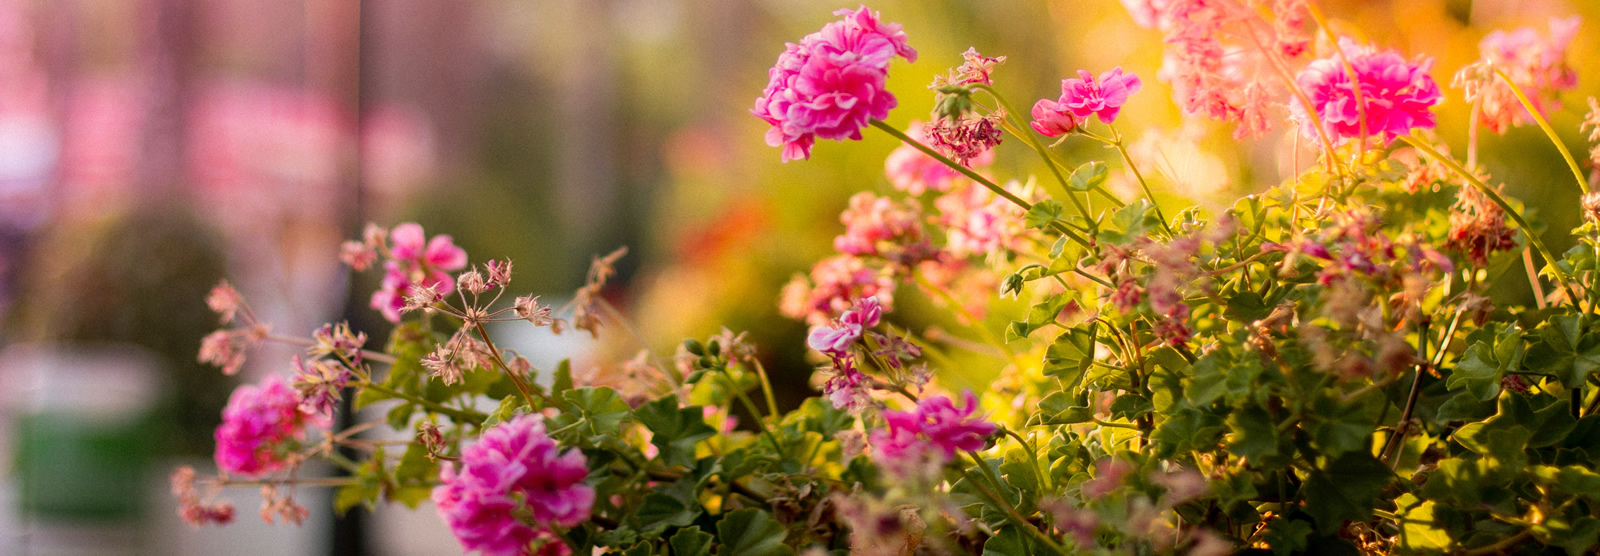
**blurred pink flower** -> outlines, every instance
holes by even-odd
[[[850,255],[839,255],[817,262],[808,276],[797,276],[784,287],[780,302],[780,312],[789,318],[802,319],[813,325],[822,325],[849,308],[854,300],[866,297],[876,297],[886,311],[890,310],[896,283],[888,273],[868,266],[863,259]]]
[[[1440,89],[1428,72],[1432,64],[1431,59],[1421,59],[1416,63],[1409,63],[1394,51],[1377,52],[1374,48],[1359,45],[1347,38],[1340,38],[1341,48],[1357,78],[1365,106],[1365,132],[1385,142],[1418,128],[1433,128],[1436,120],[1430,109],[1442,100]],[[1363,109],[1359,105],[1344,65],[1336,55],[1312,61],[1297,77],[1298,85],[1307,92],[1331,140],[1340,141],[1360,137],[1363,126]],[[1317,138],[1317,132],[1301,103],[1291,103],[1291,111],[1302,124],[1302,133],[1309,138]]]
[[[1549,23],[1550,35],[1542,36],[1532,28],[1524,27],[1511,32],[1495,31],[1486,36],[1479,45],[1483,61],[1488,63],[1483,69],[1500,69],[1528,95],[1530,102],[1543,114],[1560,108],[1559,93],[1577,86],[1577,72],[1566,62],[1566,50],[1576,34],[1581,21],[1578,16],[1564,19],[1552,18]],[[1524,108],[1507,85],[1492,74],[1478,76],[1481,82],[1473,83],[1458,77],[1458,83],[1467,89],[1469,103],[1476,98],[1481,99],[1480,121],[1498,134],[1513,125],[1521,125],[1531,121]]]
[[[769,73],[769,82],[751,112],[773,126],[766,136],[768,145],[783,147],[783,161],[808,158],[816,137],[836,140],[861,139],[860,129],[874,119],[883,119],[897,104],[896,98],[885,89],[888,63],[897,55],[914,62],[917,53],[906,43],[906,36],[898,24],[879,22],[875,13],[862,6],[857,11],[841,10],[835,13],[844,17],[801,39],[799,44],[789,43]]]
[[[278,450],[279,444],[292,439],[304,439],[304,427],[309,423],[323,423],[315,416],[300,411],[301,401],[296,393],[277,376],[269,376],[259,385],[242,385],[234,391],[223,411],[223,422],[215,431],[215,460],[221,470],[228,473],[254,477],[275,472],[288,465]]]
[[[487,430],[477,443],[463,450],[459,470],[455,464],[442,464],[440,474],[441,485],[434,488],[432,497],[441,515],[466,550],[492,554],[519,554],[549,526],[572,527],[588,519],[595,499],[595,490],[583,481],[588,476],[587,460],[580,451],[572,450],[562,453],[556,442],[546,435],[541,415],[522,415]]]

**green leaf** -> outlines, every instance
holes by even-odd
[[[669,542],[673,556],[709,556],[712,542],[715,536],[701,531],[698,526],[682,528],[670,538]]]
[[[1091,421],[1093,417],[1093,409],[1088,403],[1085,390],[1081,396],[1075,397],[1064,392],[1054,392],[1040,401],[1038,406],[1041,411],[1033,415],[1032,420],[1038,420],[1036,424],[1057,425],[1082,423]]]
[[[1222,370],[1223,356],[1215,353],[1200,357],[1192,367],[1193,376],[1185,390],[1185,397],[1192,405],[1200,407],[1209,406],[1228,392],[1227,376]]]
[[[1492,347],[1482,341],[1469,347],[1462,359],[1456,366],[1448,378],[1446,384],[1449,389],[1465,388],[1473,397],[1481,401],[1494,399],[1500,391],[1504,368],[1494,357]]]
[[[1152,402],[1142,394],[1126,393],[1115,398],[1109,409],[1112,418],[1119,418],[1132,421],[1154,410]]]
[[[639,524],[639,530],[649,535],[653,535],[670,526],[686,526],[693,522],[700,512],[697,504],[693,506],[679,498],[659,492],[649,492],[644,497],[640,506],[634,515]]]
[[[483,424],[485,429],[501,422],[509,420],[517,415],[519,409],[526,407],[526,402],[520,396],[508,396],[502,399],[496,409],[488,415]]]
[[[1226,297],[1226,316],[1232,320],[1245,323],[1252,323],[1270,315],[1274,308],[1268,306],[1263,298],[1255,292],[1247,290]]]
[[[1395,477],[1395,473],[1365,450],[1350,451],[1326,464],[1325,468],[1312,471],[1301,489],[1306,501],[1304,509],[1316,522],[1321,534],[1330,534],[1338,530],[1346,520],[1366,520],[1370,517],[1378,496]]]
[[[564,358],[558,365],[553,375],[551,390],[552,395],[559,396],[572,389],[574,386],[571,370],[570,360]]]
[[[1144,237],[1150,228],[1161,225],[1151,211],[1152,205],[1144,199],[1136,199],[1115,212],[1106,226],[1101,227],[1098,237],[1101,241],[1115,245],[1125,245]]]
[[[1080,326],[1068,330],[1060,335],[1046,351],[1042,372],[1047,376],[1058,378],[1071,389],[1077,385],[1093,362],[1095,337],[1094,329]]]
[[[1074,170],[1069,178],[1069,187],[1075,191],[1087,191],[1104,183],[1107,178],[1107,169],[1104,163],[1097,161],[1092,161],[1079,166]]]
[[[1216,415],[1191,407],[1182,407],[1170,415],[1152,434],[1159,457],[1169,458],[1192,451],[1208,451],[1216,447],[1218,438],[1226,428],[1222,419]]]
[[[1053,200],[1045,200],[1034,204],[1028,209],[1024,216],[1026,225],[1031,228],[1046,229],[1053,223],[1061,218],[1065,208],[1061,203]]]
[[[580,427],[589,437],[606,436],[614,436],[619,433],[621,423],[629,418],[631,409],[612,388],[606,387],[591,388],[587,387],[564,392],[562,396],[567,402],[567,410],[575,414],[586,421],[585,426]]]
[[[1290,554],[1296,554],[1307,549],[1308,540],[1312,535],[1313,529],[1310,523],[1304,521],[1279,518],[1268,523],[1264,539],[1271,548],[1274,556],[1286,556]]]
[[[1452,397],[1440,406],[1436,413],[1435,419],[1436,423],[1442,425],[1452,421],[1477,421],[1485,419],[1495,414],[1498,404],[1493,400],[1479,400],[1469,392],[1461,392]]]
[[[1430,500],[1419,503],[1417,497],[1409,493],[1401,496],[1395,501],[1400,510],[1397,514],[1401,525],[1399,546],[1413,553],[1419,551],[1434,552],[1446,550],[1451,547],[1451,538],[1448,531],[1438,525],[1434,514],[1435,502]]]
[[[1025,320],[1013,322],[1007,330],[1006,342],[1009,342],[1028,337],[1034,331],[1056,322],[1056,318],[1072,297],[1070,293],[1063,293],[1049,296],[1043,301],[1032,306]]]
[[[1269,414],[1258,406],[1252,406],[1240,411],[1235,412],[1228,417],[1227,424],[1231,433],[1228,439],[1230,451],[1253,462],[1269,456],[1277,455],[1279,441],[1275,423]]]
[[[717,524],[717,531],[722,543],[717,552],[718,556],[794,556],[796,551],[783,543],[788,531],[766,512],[758,509],[747,508],[728,512]]]
[[[984,542],[982,556],[1034,556],[1035,552],[1030,539],[1017,526],[1009,524]]]
[[[705,423],[702,408],[698,406],[679,408],[675,397],[668,396],[646,404],[633,411],[635,418],[652,432],[651,443],[659,449],[659,458],[669,466],[676,465],[691,467],[695,464],[695,445],[700,441],[715,435],[717,431]]]

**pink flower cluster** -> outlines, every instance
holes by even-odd
[[[1034,119],[1031,125],[1035,130],[1047,136],[1053,137],[1069,132],[1093,115],[1106,124],[1112,123],[1128,98],[1139,90],[1143,84],[1137,76],[1130,73],[1124,74],[1121,68],[1117,67],[1100,75],[1098,80],[1086,70],[1078,70],[1079,77],[1062,80],[1062,91],[1058,100],[1041,99],[1034,106],[1032,112]]]
[[[1312,61],[1297,77],[1297,82],[1310,98],[1325,130],[1333,141],[1343,141],[1360,137],[1363,132],[1386,142],[1397,136],[1409,134],[1414,128],[1434,128],[1435,118],[1430,109],[1443,99],[1438,86],[1428,73],[1433,61],[1425,58],[1415,63],[1408,62],[1394,51],[1379,52],[1372,48],[1359,45],[1347,38],[1341,38],[1340,47],[1356,77],[1356,83],[1352,84],[1345,66],[1337,55]],[[1313,140],[1319,135],[1303,104],[1291,103],[1291,111],[1302,124],[1302,133]],[[1357,102],[1355,86],[1360,88],[1361,102]]]
[[[937,249],[932,245],[923,229],[921,206],[912,198],[898,204],[887,197],[881,197],[869,192],[860,192],[850,198],[848,207],[839,218],[846,226],[846,232],[834,239],[834,249],[841,253],[859,256],[881,257],[894,264],[910,266],[937,255]]]
[[[917,52],[907,44],[906,36],[898,24],[880,22],[876,14],[863,6],[856,10],[841,10],[835,13],[844,17],[801,39],[798,44],[789,43],[769,73],[769,82],[760,98],[756,100],[752,113],[772,125],[766,137],[769,146],[782,146],[782,160],[808,158],[816,138],[839,140],[861,138],[860,129],[874,119],[883,119],[898,102],[886,89],[887,67],[895,55],[914,62]]]
[[[936,199],[934,203],[940,212],[939,221],[946,229],[946,248],[950,255],[960,258],[976,255],[982,256],[1002,248],[1011,248],[1012,244],[1026,229],[1021,208],[986,188],[974,184],[953,191]],[[1027,192],[1018,190],[1014,182],[1007,187],[1024,198],[1032,196]]]
[[[1501,70],[1528,95],[1531,103],[1542,113],[1560,109],[1558,96],[1561,91],[1574,89],[1578,83],[1576,73],[1566,60],[1566,50],[1578,31],[1581,18],[1574,16],[1564,19],[1552,18],[1549,23],[1550,35],[1542,36],[1532,28],[1522,28],[1511,32],[1495,31],[1486,36],[1480,44],[1480,50],[1488,68]],[[1466,83],[1469,101],[1476,98],[1481,102],[1480,121],[1499,134],[1511,126],[1531,122],[1524,108],[1507,85],[1492,75],[1484,75],[1479,78],[1485,83]]]
[[[874,296],[881,301],[885,311],[891,310],[893,296],[897,283],[888,272],[868,266],[863,258],[850,255],[838,255],[818,262],[811,270],[808,276],[797,276],[784,287],[781,295],[780,313],[791,318],[804,319],[815,326],[824,324],[850,307],[853,300]]]
[[[215,460],[221,470],[228,473],[253,477],[276,472],[289,464],[280,449],[285,441],[305,439],[306,424],[326,425],[325,420],[301,411],[302,401],[295,391],[276,376],[268,376],[260,386],[242,385],[234,391],[223,411],[223,422],[215,431]]]
[[[450,235],[439,235],[428,240],[420,224],[405,223],[395,227],[389,235],[389,260],[385,262],[385,273],[380,290],[374,293],[370,305],[381,312],[390,322],[398,322],[408,296],[418,287],[427,287],[438,293],[450,292],[456,286],[449,272],[467,267],[467,256],[465,251],[454,245]]]
[[[545,434],[542,415],[521,415],[487,430],[477,443],[462,451],[460,468],[448,463],[442,465],[440,475],[441,484],[433,489],[432,498],[444,520],[467,551],[478,551],[486,555],[519,555],[529,553],[529,544],[541,538],[560,544],[547,529],[551,526],[572,527],[589,518],[595,497],[595,490],[583,481],[588,476],[587,461],[581,452],[573,450],[562,453],[555,441]]]
[[[983,448],[988,437],[996,432],[997,426],[981,417],[973,417],[979,406],[977,398],[969,391],[963,391],[964,407],[958,408],[948,396],[936,396],[921,400],[914,411],[884,411],[886,428],[872,431],[870,438],[878,464],[888,470],[905,476],[907,471],[916,474],[929,466],[940,466],[954,458],[957,451],[975,451]]]

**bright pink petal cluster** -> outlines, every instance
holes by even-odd
[[[907,43],[905,34],[898,24],[879,22],[877,14],[863,6],[856,10],[840,10],[841,20],[829,23],[821,30],[806,36],[797,44],[789,43],[769,73],[769,82],[760,98],[756,100],[752,113],[772,125],[766,137],[769,146],[783,146],[782,160],[807,159],[816,138],[839,140],[861,138],[860,129],[874,119],[883,119],[898,102],[886,89],[887,67],[895,55],[914,61],[917,53]]]
[[[216,444],[214,457],[219,469],[227,473],[253,477],[272,473],[284,468],[288,463],[279,449],[285,441],[305,439],[305,426],[309,423],[323,424],[318,418],[301,411],[302,399],[278,376],[269,376],[259,385],[242,385],[234,391],[223,411],[223,422],[214,433]]]
[[[454,245],[450,235],[439,235],[428,240],[421,226],[415,223],[405,223],[395,227],[390,234],[389,260],[385,262],[385,274],[379,290],[371,297],[371,307],[379,310],[390,322],[398,322],[408,294],[415,285],[428,286],[440,292],[448,292],[454,289],[454,282],[449,272],[467,267],[467,256],[464,250]]]
[[[1385,142],[1419,128],[1434,128],[1436,119],[1430,109],[1443,99],[1440,89],[1428,72],[1433,60],[1424,58],[1415,63],[1408,62],[1394,51],[1380,51],[1359,45],[1347,38],[1341,38],[1340,44],[1359,85],[1364,107],[1357,102],[1356,93],[1345,67],[1337,55],[1312,61],[1297,77],[1297,82],[1309,97],[1326,131],[1333,140],[1342,141],[1360,137],[1364,123],[1366,133]],[[1302,122],[1302,132],[1307,138],[1317,139],[1317,131],[1301,103],[1290,103],[1294,117]]]
[[[441,484],[434,489],[432,497],[446,523],[467,551],[478,551],[486,555],[519,555],[527,553],[531,542],[545,535],[549,526],[573,527],[589,518],[595,497],[595,490],[583,481],[588,476],[587,461],[581,452],[572,450],[562,453],[555,441],[545,434],[542,415],[522,415],[487,430],[477,443],[462,451],[460,468],[446,462],[440,469]]]
[[[921,400],[914,411],[884,411],[886,428],[872,431],[870,438],[879,464],[892,469],[916,468],[930,457],[941,464],[954,458],[957,451],[975,451],[983,448],[987,438],[997,430],[996,424],[972,415],[980,408],[977,398],[969,391],[963,391],[964,407],[957,407],[948,396],[937,396]]]
[[[1079,77],[1062,80],[1062,95],[1052,103],[1045,99],[1035,105],[1033,111],[1034,120],[1032,128],[1053,137],[1052,132],[1064,129],[1069,130],[1087,119],[1091,114],[1107,125],[1114,121],[1121,107],[1142,85],[1140,79],[1132,73],[1124,74],[1121,68],[1117,67],[1096,77],[1084,70],[1078,70]]]
[[[919,195],[928,190],[947,191],[964,178],[962,174],[923,152],[908,144],[901,144],[887,157],[885,165],[886,175],[895,188],[914,196]],[[908,136],[924,145],[932,143],[926,133],[926,127],[921,121],[912,121],[906,131]],[[967,161],[967,166],[975,168],[991,165],[995,157],[992,150],[986,150],[977,156]]]

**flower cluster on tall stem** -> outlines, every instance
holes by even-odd
[[[373,294],[370,305],[391,322],[399,322],[401,314],[408,306],[429,305],[455,288],[455,283],[449,272],[467,267],[467,253],[454,245],[450,235],[438,235],[429,239],[419,224],[405,223],[397,226],[385,236],[380,228],[369,228],[363,242],[347,242],[345,248],[345,260],[359,271],[381,255],[385,258],[384,267],[385,272],[380,290]]]
[[[276,472],[290,465],[286,442],[304,440],[306,426],[312,424],[323,425],[325,421],[321,416],[302,410],[303,400],[277,376],[269,376],[259,385],[242,385],[235,390],[223,412],[223,423],[215,431],[215,461],[222,471],[232,474],[254,477]]]
[[[843,19],[825,25],[822,30],[803,37],[799,43],[789,43],[769,73],[769,82],[751,112],[773,126],[765,138],[770,146],[781,146],[783,161],[808,158],[816,138],[840,140],[861,138],[860,130],[871,120],[885,118],[898,101],[886,89],[888,64],[896,55],[915,62],[916,51],[907,44],[906,36],[898,24],[879,21],[877,14],[863,6],[856,10],[841,10],[835,13]]]
[[[1444,99],[1437,84],[1429,74],[1433,60],[1424,57],[1410,63],[1394,51],[1380,51],[1342,37],[1339,42],[1340,53],[1312,61],[1297,77],[1296,81],[1309,97],[1325,130],[1334,141],[1345,141],[1372,135],[1386,142],[1398,136],[1409,135],[1413,129],[1433,129],[1436,120],[1430,109]],[[1319,136],[1303,105],[1296,103],[1290,106],[1294,115],[1302,124],[1302,134],[1309,139]]]

